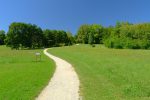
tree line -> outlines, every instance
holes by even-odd
[[[127,22],[117,22],[115,26],[104,27],[104,26],[97,24],[85,24],[80,26],[75,36],[73,36],[71,32],[67,32],[63,30],[51,30],[49,29],[43,30],[39,27],[37,25],[24,23],[20,23],[14,22],[9,27],[9,29],[7,33],[4,32],[6,31],[0,30],[0,45],[5,45],[10,47],[13,49],[27,48],[31,49],[45,47],[64,46],[71,45],[75,43],[92,44],[90,45],[97,44],[103,44],[107,47],[112,48],[116,48],[123,49],[121,48],[138,49],[150,49],[150,23],[134,24]]]
[[[126,22],[127,23],[123,22],[121,23],[117,23],[115,27],[111,27],[107,28],[107,34],[104,35],[104,44],[108,47],[112,48],[116,48],[123,49],[121,48],[137,49],[150,49],[150,23],[137,24],[133,24]]]
[[[48,30],[50,29],[43,30],[39,27],[37,25],[24,23],[20,23],[13,22],[9,27],[9,29],[6,35],[3,30],[1,31],[0,32],[0,43],[1,45],[6,44],[6,46],[11,47],[13,49],[23,49],[27,48],[30,49],[46,47],[59,46],[67,45],[71,45],[73,42],[73,38],[72,33],[61,30]]]
[[[89,25],[86,24],[81,26],[80,27],[78,31],[76,37],[75,35],[76,41],[76,42],[80,43],[89,44],[103,44],[107,47],[112,48],[117,48],[121,49],[125,48],[132,49],[150,49],[150,23],[134,24],[127,22],[117,22],[115,26],[104,27],[100,25],[95,24]]]

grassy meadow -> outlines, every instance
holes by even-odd
[[[74,67],[79,77],[81,83],[80,90],[81,88],[80,93],[83,98],[83,100],[150,100],[150,51],[148,50],[137,50],[121,49],[123,50],[117,49],[110,49],[106,48],[101,45],[98,45],[94,48],[88,45],[81,45],[77,46],[63,47],[50,49],[49,52],[57,56],[66,60],[71,63]]]
[[[55,65],[54,62],[47,57],[42,53],[44,51],[42,50],[11,50],[11,49],[4,46],[0,46],[0,100],[34,100],[35,98],[40,92],[48,83],[51,76],[52,76],[55,69]],[[41,52],[42,56],[42,58],[41,62],[35,62],[35,52]]]

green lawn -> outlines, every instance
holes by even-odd
[[[43,54],[43,50],[10,50],[10,48],[6,48],[5,46],[0,46],[0,100],[34,100],[35,98],[40,92],[48,83],[51,76],[52,76],[55,69],[55,63]],[[40,62],[35,62],[35,55],[34,57],[35,52],[41,52],[42,54],[42,61]]]
[[[80,79],[81,84],[80,88],[81,88],[80,94],[83,96],[83,100],[150,100],[150,51],[148,50],[129,50],[109,49],[102,46],[98,45],[94,48],[88,45],[78,45],[80,46],[75,46],[56,48],[50,49],[49,52],[64,59],[65,59],[73,65]]]

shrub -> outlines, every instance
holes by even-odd
[[[95,47],[95,44],[92,44],[92,47]]]

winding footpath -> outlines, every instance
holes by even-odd
[[[36,99],[37,100],[79,100],[79,81],[78,77],[71,64],[70,64],[64,60],[52,55],[47,52],[48,49],[45,49],[44,52],[44,54],[48,56],[50,58],[54,60],[56,64],[56,69],[54,74],[49,83],[44,89],[41,93]]]

